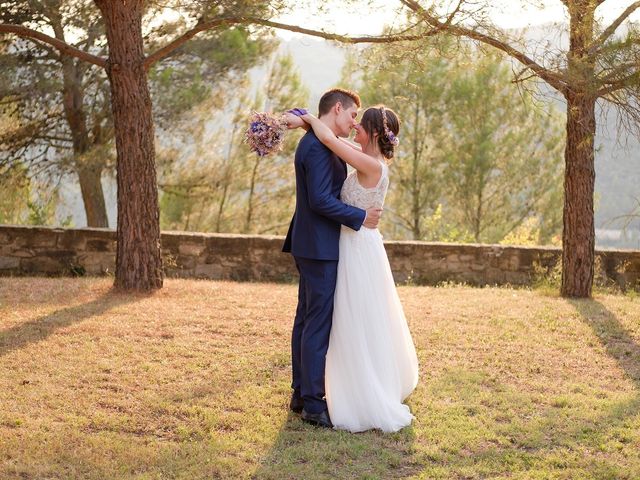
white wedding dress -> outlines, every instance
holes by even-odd
[[[356,432],[379,428],[385,432],[393,432],[411,424],[413,416],[403,401],[416,387],[418,379],[418,363],[415,349],[399,299],[379,229],[362,228],[358,231],[342,226],[339,245],[340,250],[331,335],[326,359],[325,390],[330,418],[335,428]],[[366,189],[360,185],[355,170],[349,174],[342,187],[341,198],[344,203],[364,209],[383,205],[389,183],[387,165],[383,164],[381,177],[376,187]]]

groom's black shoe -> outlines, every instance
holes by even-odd
[[[300,413],[303,411],[304,403],[302,398],[294,393],[291,397],[290,404],[289,406],[290,410],[296,413]]]
[[[310,413],[303,409],[302,412],[301,417],[304,422],[317,426],[327,428],[333,428],[333,424],[332,424],[327,410],[316,414]]]

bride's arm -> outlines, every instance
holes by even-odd
[[[362,149],[359,145],[355,144],[348,140],[338,137],[340,141],[341,141],[345,144],[354,149],[361,152],[362,150]]]
[[[312,127],[317,138],[335,154],[362,174],[367,175],[377,175],[381,173],[382,167],[378,160],[354,148],[337,137],[328,126],[311,114],[306,114],[300,117]]]
[[[305,130],[311,128],[309,124],[300,118],[300,117],[289,112],[285,112],[285,116],[287,123],[287,129],[303,128]]]

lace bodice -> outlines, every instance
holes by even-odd
[[[388,171],[388,166],[383,162],[381,176],[379,182],[375,187],[367,188],[360,186],[355,169],[348,175],[343,184],[341,192],[341,200],[345,203],[365,210],[374,207],[382,208],[389,184]]]

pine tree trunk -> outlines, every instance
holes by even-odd
[[[87,221],[87,226],[108,228],[108,221],[104,196],[101,181],[102,167],[95,165],[83,166],[77,168],[77,172]]]
[[[160,244],[159,213],[154,144],[154,131],[151,108],[151,102],[146,73],[143,65],[144,57],[141,24],[143,9],[143,0],[95,0],[103,15],[109,47],[109,65],[107,69],[111,90],[112,109],[114,117],[117,157],[118,214],[117,227],[117,246],[115,288],[147,291],[162,288],[163,278]]]
[[[594,24],[595,0],[572,0],[567,3],[570,18],[569,35],[568,71],[572,84],[565,94],[567,105],[563,222],[562,282],[561,295],[565,297],[587,298],[591,296],[594,271],[595,250],[594,201],[595,169],[594,164],[594,142],[596,129],[595,114],[595,105],[596,99],[593,83],[595,72],[595,61],[587,52],[593,40]]]
[[[421,114],[420,109],[420,102],[414,99],[413,124],[412,141],[413,139],[412,151],[412,175],[411,179],[412,183],[411,189],[412,199],[411,217],[412,221],[412,232],[414,240],[422,240],[422,226],[421,222],[423,217],[423,213],[421,207],[421,200],[420,196],[421,190],[421,181],[419,172],[420,158],[420,149],[419,145],[420,139],[419,127]]]
[[[63,104],[66,119],[70,129],[73,143],[74,160],[75,170],[79,180],[88,227],[108,227],[107,213],[101,181],[102,165],[96,164],[101,161],[97,159],[88,159],[83,156],[90,150],[89,134],[87,130],[86,116],[84,110],[84,95],[81,85],[81,75],[72,58],[64,56],[62,60],[63,66],[64,95]]]
[[[577,95],[569,95],[567,99],[567,136],[565,154],[565,166],[563,228],[562,280],[561,295],[565,297],[576,297],[587,298],[591,296],[594,272],[595,248],[594,211],[594,187],[595,179],[594,156],[594,140],[596,128],[595,117],[595,99]]]
[[[91,159],[92,165],[87,164],[88,159],[83,156],[90,150],[90,142],[84,106],[84,92],[82,88],[82,69],[74,58],[62,54],[61,58],[63,78],[63,105],[66,119],[71,132],[73,146],[75,171],[79,180],[88,227],[108,227],[108,222],[103,190],[100,180],[103,166],[98,159]],[[50,16],[51,24],[56,38],[66,43],[64,30],[58,4],[56,15]]]

